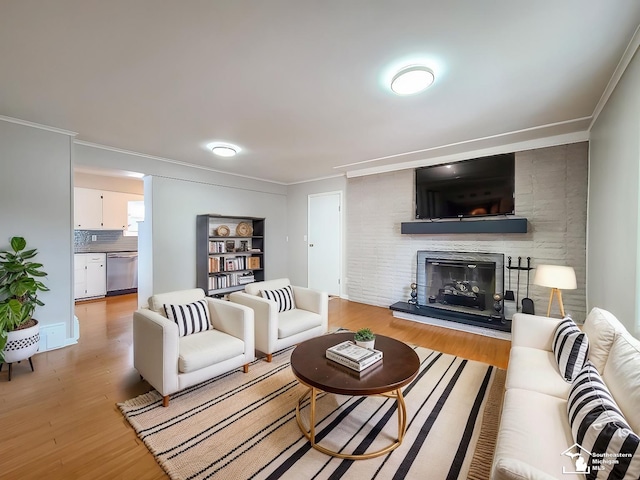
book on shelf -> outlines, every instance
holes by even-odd
[[[248,257],[247,260],[247,268],[250,269],[259,269],[260,267],[260,257]]]
[[[383,356],[382,352],[378,350],[361,347],[350,341],[346,341],[326,349],[326,356],[327,358],[359,372],[373,365],[382,360]]]

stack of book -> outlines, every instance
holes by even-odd
[[[360,372],[382,360],[383,356],[383,352],[373,349],[368,349],[357,345],[351,341],[346,341],[326,349],[326,357],[331,360],[354,370]]]

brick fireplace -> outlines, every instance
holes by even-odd
[[[419,316],[433,318],[505,332],[510,332],[511,322],[504,319],[502,302],[495,303],[493,294],[504,292],[504,254],[498,253],[443,251],[432,251],[422,250],[417,252],[416,281],[416,301],[398,302],[391,306],[392,310],[408,313]]]
[[[416,251],[499,252],[514,259],[531,257],[533,267],[542,264],[570,265],[576,270],[578,289],[563,292],[564,307],[577,318],[586,317],[585,280],[586,256],[586,227],[588,168],[588,142],[576,143],[516,152],[515,199],[515,216],[528,219],[527,233],[402,233],[402,224],[415,218],[414,170],[410,169],[365,176],[354,176],[347,179],[345,224],[346,228],[345,294],[351,301],[384,307],[410,299],[410,284],[418,279]],[[546,310],[550,289],[531,284],[528,296],[534,300],[537,312]],[[513,291],[516,286],[516,271],[513,271]],[[505,271],[505,281],[508,287],[508,275]],[[524,275],[520,282],[526,282]]]

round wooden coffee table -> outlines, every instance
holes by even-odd
[[[412,348],[402,342],[380,335],[376,336],[375,349],[382,351],[384,356],[380,365],[371,366],[360,374],[330,360],[325,355],[327,348],[348,340],[353,341],[353,333],[340,333],[320,336],[298,344],[291,355],[291,366],[294,374],[299,381],[308,388],[299,399],[296,409],[296,421],[313,448],[326,454],[340,458],[353,460],[372,458],[386,453],[398,447],[402,442],[407,426],[407,418],[406,407],[401,389],[415,378],[419,370],[420,362],[418,356]],[[316,443],[315,434],[316,396],[321,391],[342,395],[359,396],[379,395],[396,399],[398,418],[398,437],[394,442],[382,449],[364,454],[343,454],[326,448]],[[302,424],[300,411],[302,403],[309,394],[310,401],[309,430]]]

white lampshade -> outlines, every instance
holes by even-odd
[[[536,271],[533,283],[537,285],[564,290],[577,288],[576,278],[574,269],[568,266],[552,265],[539,265],[536,269]]]

